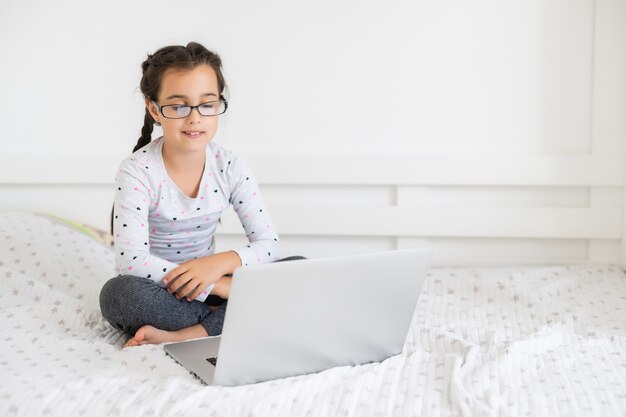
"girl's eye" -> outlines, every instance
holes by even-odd
[[[215,108],[215,104],[211,103],[206,103],[200,106],[204,109],[213,109]]]

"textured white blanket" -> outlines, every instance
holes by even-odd
[[[85,234],[49,218],[27,213],[2,213],[0,217],[0,416],[127,416],[156,415],[191,416],[604,416],[626,415],[626,275],[619,267],[602,265],[502,268],[451,268],[430,270],[403,353],[383,362],[355,367],[340,367],[316,374],[233,388],[207,387],[164,354],[161,346],[145,346],[120,350],[127,337],[111,327],[100,315],[97,298],[102,284],[113,275],[113,255],[110,250]]]

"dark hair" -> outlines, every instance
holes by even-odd
[[[200,64],[207,64],[211,66],[217,75],[218,88],[220,92],[220,99],[225,99],[224,95],[227,88],[222,72],[221,59],[218,54],[207,49],[201,44],[194,42],[189,42],[186,46],[178,45],[167,46],[161,48],[147,58],[141,65],[143,75],[140,82],[140,89],[146,99],[157,101],[161,83],[165,71],[171,68],[184,69],[193,69]],[[151,142],[155,122],[146,106],[143,126],[141,130],[141,135],[133,149],[134,152]],[[111,212],[110,228],[113,235],[114,205]]]

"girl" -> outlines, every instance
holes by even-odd
[[[143,75],[139,86],[145,98],[146,111],[141,135],[131,155],[121,162],[115,178],[115,198],[111,220],[118,276],[108,281],[100,292],[100,305],[103,316],[115,327],[131,335],[125,347],[182,340],[221,334],[233,270],[240,266],[277,261],[280,255],[280,242],[255,180],[247,165],[233,153],[211,142],[218,128],[218,116],[227,110],[226,89],[219,56],[194,41],[184,46],[168,46],[160,49],[142,63]],[[249,240],[249,244],[232,251],[215,253],[214,233],[221,214],[232,203]],[[162,127],[163,136],[151,141],[154,123]]]

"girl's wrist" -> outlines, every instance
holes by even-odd
[[[232,251],[223,252],[213,255],[219,257],[219,262],[223,267],[222,271],[222,275],[228,275],[233,273],[235,269],[242,265],[241,260],[237,252],[230,250]]]

